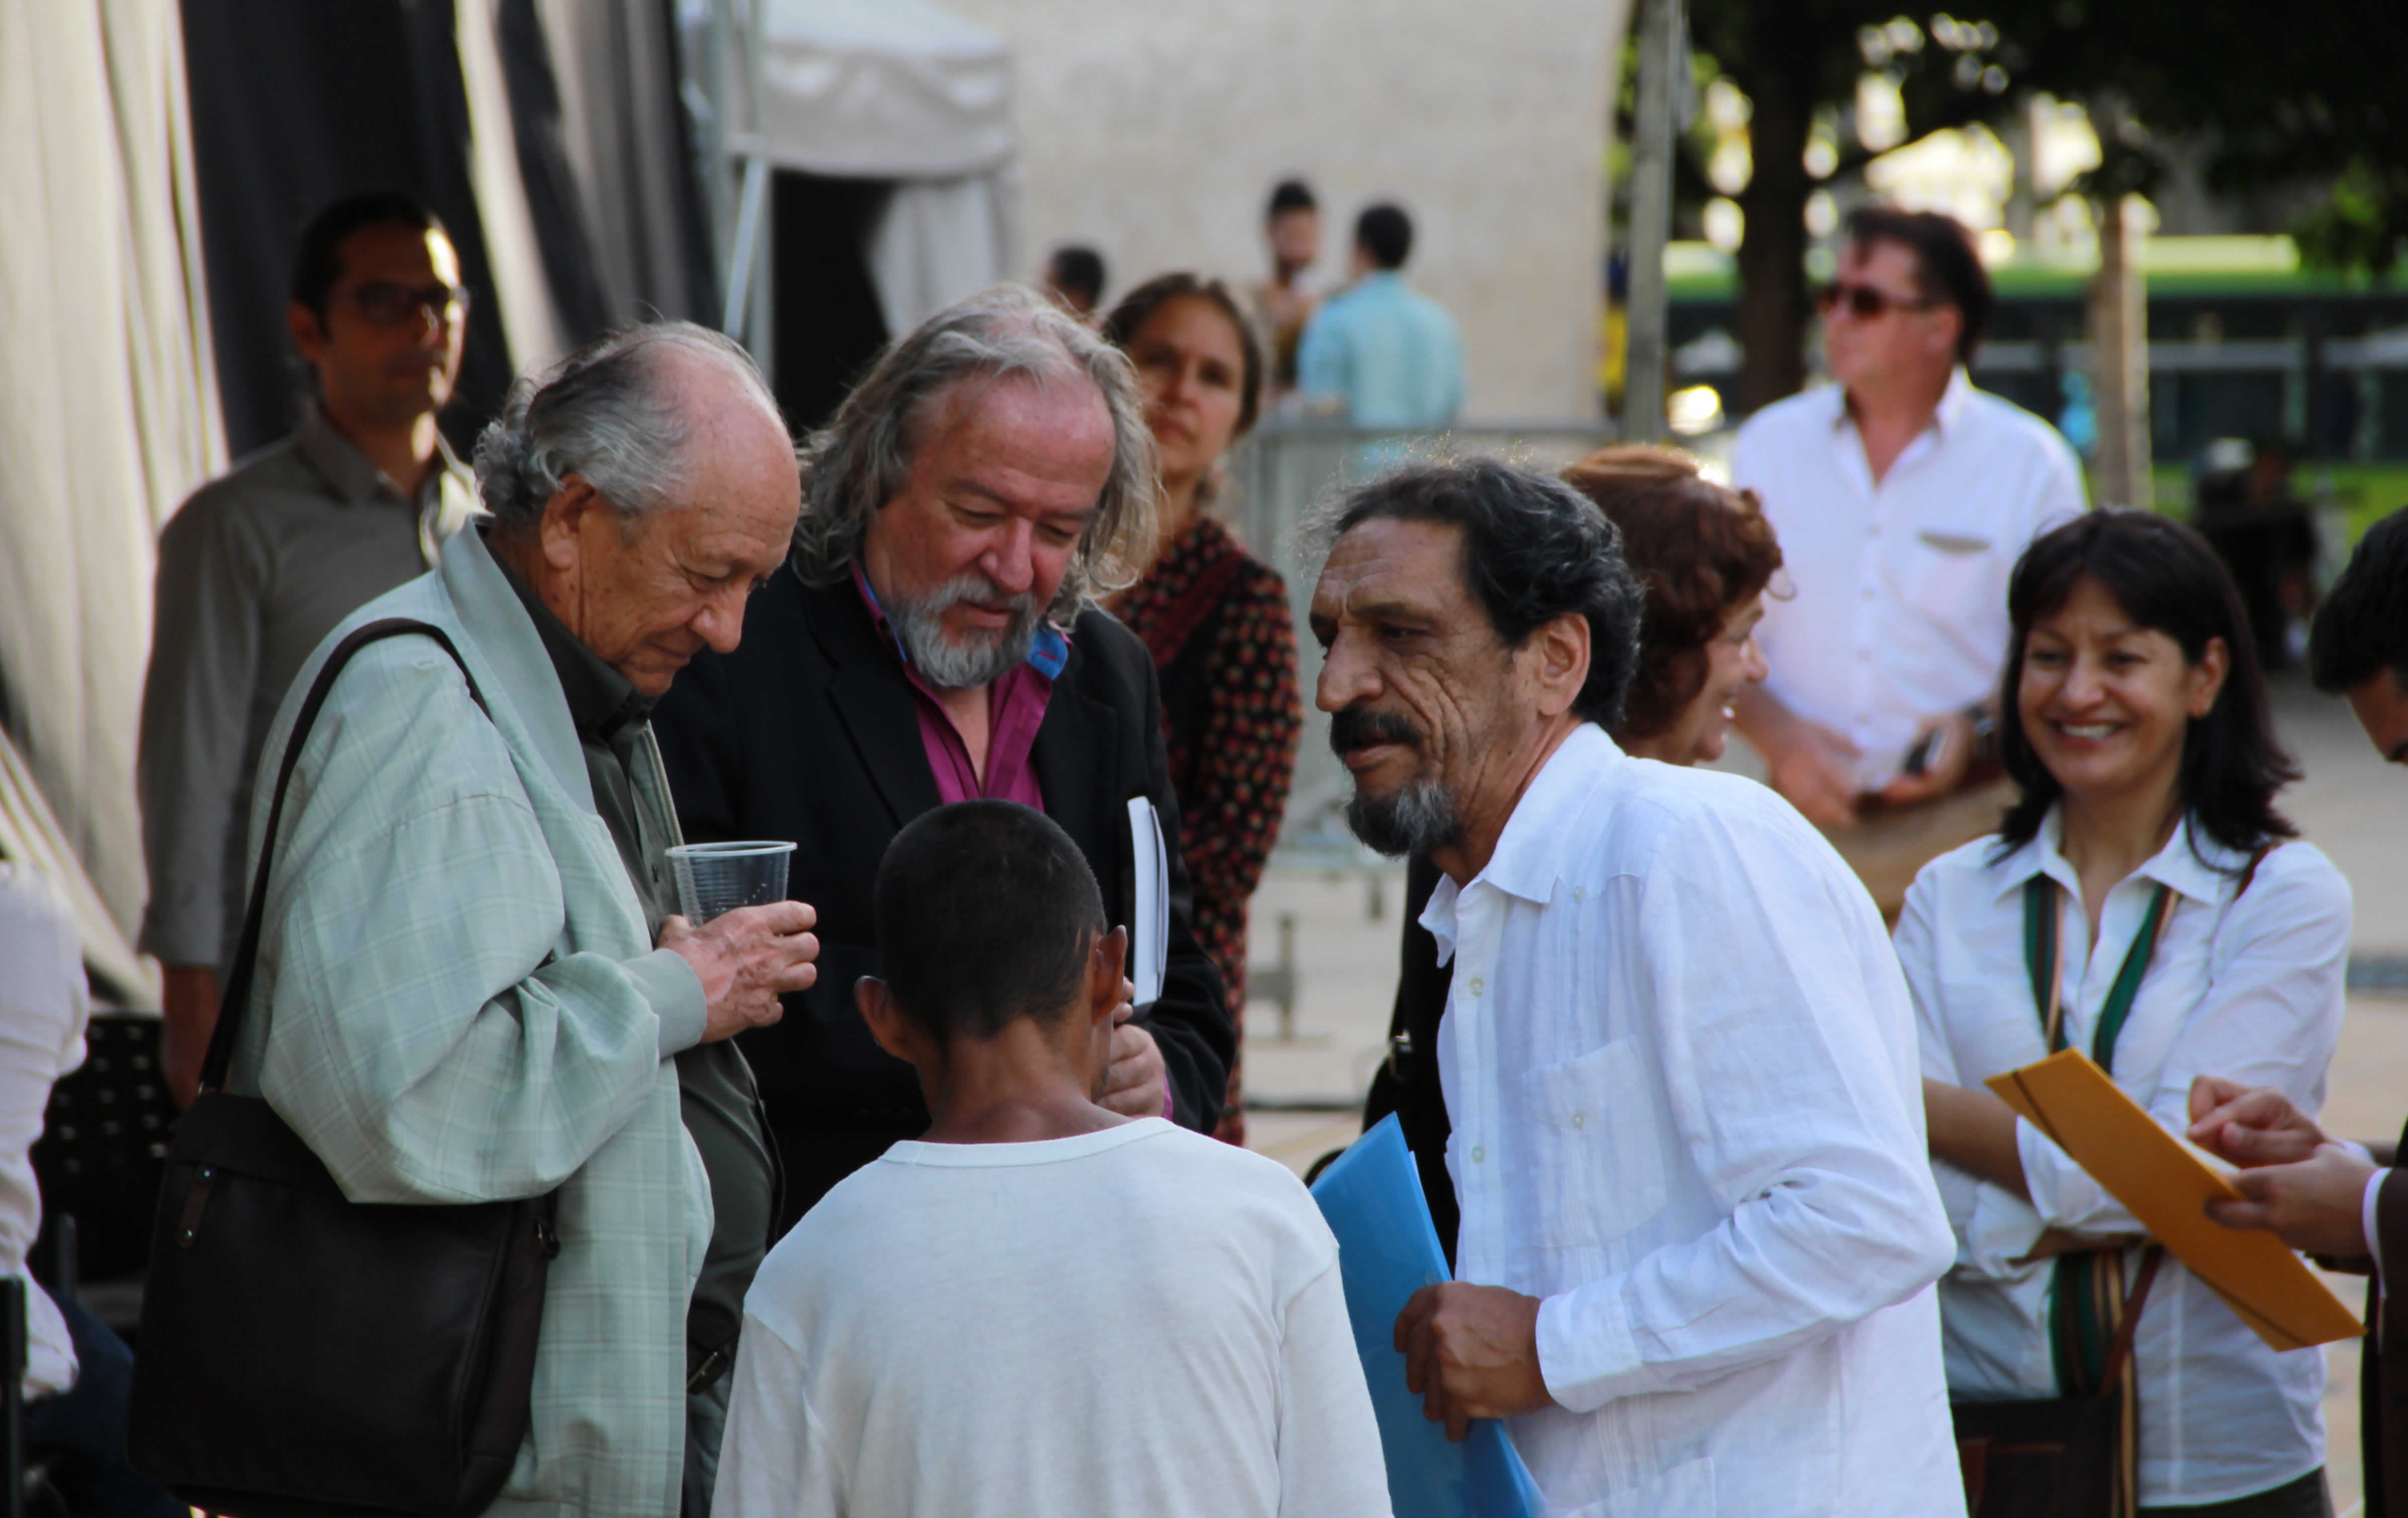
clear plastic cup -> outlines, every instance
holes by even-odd
[[[790,858],[797,845],[789,841],[730,841],[674,846],[666,850],[676,881],[681,912],[697,925],[729,910],[786,899]]]

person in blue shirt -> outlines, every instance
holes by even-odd
[[[1310,409],[1331,406],[1355,427],[1415,430],[1447,427],[1461,408],[1463,392],[1461,341],[1455,321],[1439,304],[1407,285],[1401,271],[1414,241],[1412,222],[1400,207],[1378,203],[1358,217],[1354,252],[1354,282],[1323,304],[1305,331],[1298,355],[1298,389]]]

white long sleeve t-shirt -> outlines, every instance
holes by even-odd
[[[1149,1118],[1078,1138],[1024,1144],[900,1144],[837,1186],[770,1252],[747,1298],[713,1518],[1052,1518],[1077,1513],[1207,1518],[1382,1518],[1390,1511],[1381,1444],[1346,1311],[1334,1239],[1303,1185],[1277,1163]]]

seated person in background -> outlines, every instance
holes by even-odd
[[[66,901],[47,879],[21,865],[0,859],[0,1271],[24,1281],[26,1299],[23,1434],[29,1454],[48,1464],[48,1481],[76,1518],[181,1518],[184,1507],[164,1489],[131,1472],[124,1451],[132,1359],[124,1344],[98,1318],[72,1300],[57,1302],[26,1273],[26,1255],[39,1231],[43,1210],[29,1151],[41,1135],[52,1085],[83,1063],[89,995],[78,936]]]
[[[2085,1051],[2164,1126],[2184,1128],[2195,1076],[2218,1071],[2277,1088],[2309,1112],[2320,1105],[2343,1016],[2352,905],[2346,881],[2272,805],[2297,771],[2277,745],[2241,600],[2209,547],[2196,533],[2147,511],[2114,510],[2079,517],[2035,540],[2015,568],[2006,599],[2013,631],[2000,696],[2000,754],[2021,795],[1996,836],[1966,844],[1926,866],[1909,890],[1894,940],[1920,1015],[1928,1143],[1959,1251],[1941,1291],[1949,1388],[1962,1401],[2081,1396],[2101,1389],[2106,1342],[2140,1269],[2138,1221],[2050,1139],[1980,1083],[2068,1046]],[[2139,1510],[2265,1518],[2329,1513],[2323,1475],[2323,1355],[2273,1351],[2200,1278],[2162,1256],[2135,1330]]]
[[[1043,814],[1011,802],[974,799],[927,812],[898,832],[878,872],[872,907],[884,979],[862,978],[855,1000],[878,1042],[917,1070],[932,1124],[841,1181],[773,1249],[750,1293],[715,1511],[723,1518],[826,1514],[1066,1514],[1375,1516],[1389,1511],[1381,1448],[1345,1308],[1335,1242],[1303,1187],[1279,1164],[1187,1132],[1157,1116],[1132,1120],[1099,1106],[1127,947],[1076,843]]]
[[[1753,636],[1782,553],[1752,492],[1726,488],[1703,478],[1695,459],[1672,450],[1626,444],[1600,450],[1564,470],[1564,480],[1596,503],[1621,531],[1623,553],[1645,590],[1637,664],[1620,719],[1610,734],[1627,754],[1679,765],[1715,761],[1724,752],[1736,693],[1766,678],[1766,666]],[[1373,1081],[1366,1124],[1394,1110],[1416,1156],[1443,1242],[1452,1251],[1457,1212],[1442,1162],[1448,1129],[1434,1053],[1451,975],[1418,920],[1440,877],[1436,865],[1418,855],[1409,865],[1404,954],[1391,1033],[1395,1056]]]

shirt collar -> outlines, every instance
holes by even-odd
[[[1598,724],[1585,722],[1575,727],[1544,763],[1517,803],[1486,865],[1467,887],[1458,888],[1453,879],[1442,874],[1419,921],[1439,943],[1439,964],[1448,963],[1455,950],[1458,900],[1462,891],[1485,886],[1542,907],[1552,900],[1564,870],[1567,833],[1560,823],[1561,813],[1575,802],[1598,767],[1621,762],[1626,755]]]
[[[2177,824],[2165,845],[2133,873],[2196,901],[2209,904],[2222,898],[2249,855],[2229,848],[2204,833],[2195,834],[2187,814]],[[2051,807],[2033,838],[1999,864],[2000,899],[2024,887],[2035,876],[2045,874],[2071,894],[2079,896],[2079,878],[2062,854],[2062,802]]]
[[[493,560],[527,610],[558,678],[574,724],[580,738],[609,744],[620,733],[649,719],[655,703],[638,691],[629,680],[580,639],[540,599],[531,588],[497,553]]]
[[[401,495],[394,484],[349,439],[326,417],[321,406],[313,399],[305,402],[294,433],[297,449],[348,505],[366,505],[380,492],[398,499]],[[436,461],[422,485],[419,504],[423,504],[428,493],[439,490],[444,476],[460,472],[459,462],[438,432]]]
[[[1952,372],[1951,379],[1934,413],[1933,425],[1944,439],[1956,429],[1972,403],[1973,392],[1966,367],[1958,365]]]
[[[1048,620],[1039,618],[1025,664],[1050,681],[1058,678],[1067,664],[1069,649],[1068,637]],[[891,647],[906,668],[912,668],[909,652],[885,612],[858,559],[853,560],[850,567],[854,583],[873,619],[873,623],[882,641]]]
[[[1961,365],[1955,368],[1927,430],[1936,431],[1943,439],[1960,424],[1974,398],[1968,371]],[[1834,381],[1814,394],[1823,408],[1824,422],[1835,432],[1853,426],[1853,414],[1847,406],[1845,387]]]

